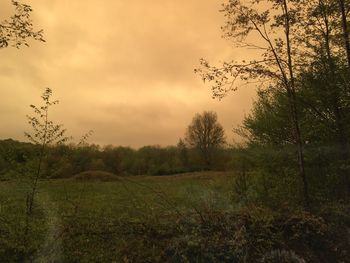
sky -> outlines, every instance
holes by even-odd
[[[203,83],[200,77],[193,72],[198,67],[200,58],[206,58],[213,64],[234,59],[244,59],[246,54],[234,49],[227,40],[223,39],[220,28],[224,23],[223,14],[219,12],[222,1],[217,0],[32,0],[26,0],[33,8],[32,18],[35,29],[44,29],[45,43],[29,41],[30,47],[21,49],[9,48],[0,49],[0,139],[10,138],[25,141],[24,131],[31,131],[30,127],[27,123],[26,115],[32,115],[30,104],[41,105],[40,96],[46,87],[53,89],[53,97],[61,102],[51,109],[50,116],[54,122],[63,124],[67,131],[76,141],[90,130],[94,131],[88,142],[103,145],[116,145],[129,146],[137,148],[146,145],[175,145],[184,134],[194,115],[209,110],[217,112],[219,121],[224,127],[228,141],[239,140],[232,131],[249,112],[255,95],[255,90],[251,87],[244,87],[230,94],[221,101],[212,99],[210,85]],[[0,22],[6,19],[14,12],[9,0],[1,0]]]

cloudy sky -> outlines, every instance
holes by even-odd
[[[244,58],[244,53],[232,49],[229,43],[221,37],[220,27],[224,22],[220,9],[221,0],[37,0],[27,0],[34,10],[32,16],[36,29],[43,29],[46,43],[30,42],[30,48],[15,49],[11,48],[0,49],[0,139],[11,138],[24,141],[23,132],[31,130],[26,121],[26,114],[31,114],[29,104],[40,104],[40,96],[46,86],[53,89],[55,99],[61,103],[52,110],[51,116],[55,122],[63,123],[70,135],[77,139],[91,129],[95,132],[89,141],[103,145],[111,144],[138,147],[145,145],[174,145],[182,135],[195,113],[210,110],[216,111],[229,139],[233,138],[232,128],[238,125],[251,106],[255,91],[251,88],[243,88],[221,101],[212,100],[210,86],[203,84],[199,76],[194,74],[193,69],[199,65],[199,59],[203,57],[214,63],[226,60]],[[13,11],[10,0],[1,0],[0,20],[6,19]]]

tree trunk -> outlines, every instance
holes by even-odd
[[[348,69],[349,74],[350,72],[350,47],[349,32],[347,22],[345,3],[345,1],[343,0],[338,0],[339,7],[341,15],[342,21],[342,29],[343,37],[345,48],[347,59]],[[342,120],[342,115],[340,111],[339,117],[341,122],[339,123],[338,127],[340,135],[339,138],[339,143],[341,154],[341,158],[344,162],[348,160],[349,156],[349,148],[348,143],[344,129],[345,129],[344,124]],[[342,177],[343,177],[344,185],[346,188],[345,193],[347,198],[350,196],[350,184],[349,173],[348,169],[345,170],[341,169]]]
[[[343,36],[345,47],[347,58],[348,66],[349,72],[350,70],[350,48],[349,33],[348,29],[346,13],[345,2],[344,0],[338,0],[338,2],[341,14],[342,22],[342,26]]]
[[[302,181],[303,189],[302,191],[303,195],[303,202],[304,208],[307,212],[311,210],[310,201],[309,190],[306,173],[305,171],[304,150],[303,143],[301,134],[299,121],[297,109],[296,96],[295,91],[294,91],[290,89],[287,91],[288,95],[288,99],[289,101],[292,120],[294,131],[295,143],[297,147],[298,163],[298,165],[299,175]]]
[[[341,96],[340,91],[337,84],[337,73],[335,72],[336,68],[330,46],[330,37],[329,14],[326,10],[327,10],[324,1],[319,1],[320,8],[323,12],[322,17],[323,15],[324,30],[323,35],[326,52],[327,60],[328,71],[327,76],[328,81],[327,86],[331,93],[332,101],[332,110],[334,114],[335,118],[335,122],[337,138],[337,145],[339,153],[339,159],[345,164],[349,157],[349,147],[348,140],[346,134],[345,122],[344,116],[344,112],[341,105]],[[345,5],[343,0],[338,0],[339,8],[340,12],[342,16],[342,28],[348,64],[350,70],[350,49],[345,9]],[[350,184],[348,176],[348,169],[344,169],[340,167],[339,172],[343,186],[343,190],[341,194],[346,197],[350,195]]]
[[[292,53],[290,39],[290,22],[289,11],[287,3],[287,0],[283,0],[283,7],[285,15],[285,31],[287,50],[288,61],[289,81],[286,85],[291,111],[292,120],[294,128],[295,142],[297,147],[298,159],[299,176],[301,177],[303,186],[303,197],[304,207],[306,211],[310,211],[310,201],[308,185],[305,169],[304,153],[303,144],[300,128],[299,120],[298,115],[296,97],[296,92],[294,76],[293,68]]]

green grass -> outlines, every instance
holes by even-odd
[[[229,197],[232,190],[232,177],[229,173],[209,172],[202,172],[168,176],[144,176],[122,177],[118,180],[109,182],[93,181],[89,179],[85,181],[68,179],[50,180],[41,181],[39,185],[39,191],[36,199],[38,205],[45,209],[49,209],[55,207],[60,213],[75,206],[87,213],[102,214],[109,213],[129,216],[147,213],[153,210],[161,212],[167,209],[174,209],[185,210],[192,209],[194,205],[211,202],[212,204],[228,206],[230,205]],[[6,210],[6,206],[14,206],[23,207],[28,186],[24,181],[7,181],[5,182],[0,182],[0,201],[2,205],[2,210]]]
[[[36,213],[31,226],[32,233],[30,242],[33,251],[40,250],[32,256],[46,261],[51,257],[74,261],[85,257],[89,261],[110,260],[118,254],[118,250],[123,241],[115,234],[106,241],[99,235],[91,235],[91,233],[114,232],[110,229],[123,222],[134,223],[147,222],[151,220],[156,220],[160,222],[173,221],[176,214],[195,214],[198,209],[208,208],[229,210],[233,208],[231,197],[232,189],[232,174],[215,172],[202,172],[168,176],[144,176],[120,177],[120,180],[104,182],[100,181],[65,179],[40,181],[38,193],[36,197]],[[9,255],[13,256],[13,262],[19,259],[12,254],[29,253],[27,248],[23,248],[20,239],[25,223],[25,206],[26,194],[29,188],[26,181],[12,181],[0,182],[0,219],[5,222],[0,229],[5,234],[0,242],[3,249],[0,253],[0,257],[5,255],[11,261]],[[52,243],[53,248],[47,245]]]
[[[348,228],[349,217],[348,208],[339,206],[339,213],[333,213],[327,221],[319,216],[306,213],[292,206],[284,207],[279,211],[240,200],[234,193],[234,173],[203,172],[168,176],[144,176],[124,177],[89,172],[88,177],[56,180],[41,180],[39,186],[33,214],[26,222],[26,194],[29,189],[26,180],[0,181],[0,262],[199,262],[261,262],[266,256],[278,258],[282,255],[306,260],[301,262],[319,262],[322,258],[326,262],[347,262],[348,254],[348,238],[343,230]],[[29,226],[28,235],[24,230]],[[116,180],[108,181],[114,176]],[[279,259],[273,262],[283,262]]]

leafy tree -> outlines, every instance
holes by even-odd
[[[235,62],[237,61],[225,62],[219,67],[212,66],[204,59],[201,60],[201,68],[196,70],[202,77],[204,81],[213,81],[212,92],[213,90],[213,97],[220,99],[227,95],[228,92],[236,90],[239,85],[237,79],[243,80],[244,85],[256,83],[267,89],[273,87],[279,88],[287,94],[289,118],[292,127],[293,137],[293,142],[296,147],[299,175],[302,181],[304,201],[304,206],[306,210],[310,210],[310,200],[307,179],[305,170],[304,147],[300,126],[300,122],[298,112],[298,103],[296,95],[297,89],[296,75],[301,71],[301,66],[296,64],[297,48],[296,41],[298,36],[298,32],[296,24],[298,20],[298,11],[296,7],[293,3],[299,1],[293,1],[283,0],[279,1],[271,0],[261,0],[249,2],[238,0],[229,0],[223,7],[222,11],[226,18],[226,23],[223,27],[224,36],[233,41],[235,46],[241,48],[250,48],[261,51],[257,58],[250,61]],[[258,41],[251,41],[251,35],[258,37]]]
[[[75,148],[71,157],[71,160],[73,164],[74,168],[74,172],[75,174],[90,170],[91,165],[94,159],[98,159],[99,151],[99,146],[95,145],[89,145],[86,143],[82,144],[78,144],[76,148]]]
[[[249,144],[261,145],[265,147],[278,146],[293,144],[293,136],[291,124],[288,117],[289,117],[288,103],[285,94],[278,89],[272,89],[268,90],[259,90],[257,94],[258,98],[256,102],[254,102],[252,112],[243,119],[243,126],[244,133],[239,133],[247,139]]]
[[[188,127],[186,132],[185,139],[188,144],[193,147],[199,150],[205,163],[207,168],[211,168],[212,164],[213,156],[214,152],[217,148],[221,147],[226,143],[225,139],[224,130],[222,126],[218,121],[217,114],[211,111],[205,111],[201,114],[196,114],[191,123]]]
[[[337,0],[339,9],[338,8],[340,15],[341,13],[341,21],[342,35],[344,44],[344,48],[346,52],[346,56],[348,65],[349,72],[350,70],[350,46],[349,33],[347,17],[348,11],[349,13],[350,2],[345,0]]]
[[[181,164],[184,169],[188,169],[189,167],[189,151],[185,143],[182,139],[180,139],[177,145],[179,157]]]
[[[350,157],[349,136],[349,92],[349,73],[350,58],[349,39],[347,25],[346,10],[349,10],[350,1],[339,0],[335,1],[325,0],[313,0],[311,1],[303,0],[301,1],[294,1],[298,15],[298,20],[296,23],[298,37],[295,38],[301,48],[299,47],[298,64],[303,65],[303,70],[298,78],[298,85],[300,90],[298,98],[300,104],[307,107],[314,116],[307,120],[313,123],[319,122],[324,128],[322,135],[327,130],[329,138],[325,143],[336,145],[337,152],[335,152],[342,164],[340,164],[338,174],[343,180],[343,186],[342,193],[349,196],[350,192],[350,181],[348,175],[349,172],[345,165]],[[307,133],[312,133],[312,129],[308,129]]]
[[[32,9],[29,5],[23,4],[18,1],[12,0],[12,4],[15,8],[15,14],[10,17],[10,19],[3,20],[0,24],[0,48],[4,48],[10,46],[18,48],[22,45],[29,46],[27,40],[30,39],[39,40],[37,41],[46,42],[43,38],[43,30],[36,31],[33,27],[32,21],[30,16]]]

